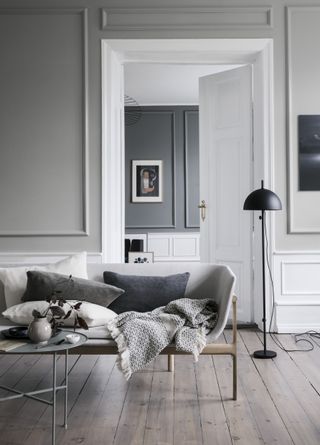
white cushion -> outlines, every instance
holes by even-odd
[[[81,253],[70,256],[56,263],[40,266],[29,266],[6,268],[0,268],[0,280],[3,282],[6,305],[7,308],[20,303],[22,297],[27,285],[27,277],[26,272],[30,270],[36,270],[52,272],[67,275],[75,276],[73,277],[88,279],[87,270],[87,263],[86,252],[81,252]]]
[[[63,321],[63,326],[73,326],[74,324],[75,315],[77,314],[84,319],[89,327],[103,326],[109,321],[117,316],[117,314],[111,310],[102,306],[83,301],[78,311],[74,310],[70,317]],[[14,323],[28,326],[33,319],[32,312],[35,309],[41,313],[43,313],[48,307],[49,303],[45,301],[31,301],[12,306],[2,313],[3,316]],[[69,304],[65,304],[62,308],[66,314],[70,308]],[[66,300],[73,305],[78,301],[72,300]]]

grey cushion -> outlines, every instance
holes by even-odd
[[[22,298],[22,301],[31,301],[44,300],[51,295],[53,291],[60,291],[59,296],[67,300],[72,300],[85,301],[107,307],[124,292],[123,290],[113,286],[94,281],[78,278],[72,278],[72,282],[68,282],[68,276],[60,274],[35,271],[28,271],[27,274],[28,279],[26,290]]]
[[[127,311],[148,312],[158,307],[163,306],[176,299],[183,298],[185,293],[186,286],[190,275],[188,272],[174,275],[164,276],[156,276],[122,275],[114,272],[105,271],[103,275],[105,283],[120,287],[126,291],[108,307],[118,314]]]

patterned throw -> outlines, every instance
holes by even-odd
[[[218,306],[212,299],[196,299],[182,298],[171,302],[166,306],[158,308],[150,312],[143,313],[135,312],[124,312],[109,322],[107,326],[118,347],[119,355],[117,359],[117,365],[128,381],[133,372],[143,369],[147,365],[169,344],[174,342],[177,350],[193,354],[195,362],[206,344],[206,335],[215,327],[218,316]]]

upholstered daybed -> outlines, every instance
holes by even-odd
[[[189,272],[190,276],[186,289],[185,297],[192,298],[213,298],[219,305],[219,315],[216,327],[207,337],[207,345],[201,354],[223,354],[232,356],[233,364],[233,400],[237,399],[237,352],[236,339],[237,335],[236,318],[236,299],[234,295],[235,276],[227,266],[202,263],[178,263],[132,264],[88,264],[88,279],[103,282],[103,272],[107,270],[121,274],[132,275],[164,276],[178,273]],[[118,354],[117,347],[114,341],[106,336],[104,327],[90,328],[89,332],[85,332],[89,338],[85,344],[70,351],[75,354]],[[227,322],[231,306],[233,306],[232,324],[233,328],[233,338],[232,343],[214,343],[222,333]],[[175,350],[174,345],[170,345],[161,352],[168,355],[168,370],[174,372],[174,355],[182,353]],[[5,302],[3,288],[0,280],[0,313],[5,309]],[[12,324],[8,319],[0,318],[0,329],[8,328]]]

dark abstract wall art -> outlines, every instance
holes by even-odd
[[[320,191],[320,115],[298,115],[298,143],[299,155],[298,159],[299,179],[299,191]]]

